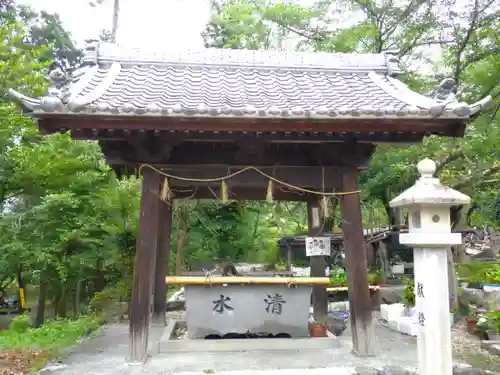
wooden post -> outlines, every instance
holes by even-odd
[[[372,307],[367,277],[367,262],[363,231],[360,195],[359,193],[340,196],[341,206],[343,237],[346,260],[348,279],[351,329],[352,333],[353,349],[354,353],[361,356],[367,356],[374,355],[374,336],[372,320]],[[359,172],[357,168],[342,171],[342,191],[346,192],[359,191],[359,186],[358,180]]]
[[[309,236],[317,236],[322,232],[324,221],[318,201],[307,201],[308,215],[308,232]],[[313,309],[315,318],[319,318],[327,316],[328,310],[328,306],[326,286],[324,285],[313,285],[312,300]],[[310,277],[325,277],[326,260],[324,256],[312,256],[310,259]]]
[[[153,306],[153,322],[159,324],[165,324],[166,301],[168,288],[164,278],[168,275],[169,258],[171,249],[172,212],[172,202],[165,202],[161,200],[159,201],[157,249],[154,291]]]
[[[158,219],[159,203],[158,195],[159,193],[159,176],[153,171],[149,169],[145,169],[142,176],[142,185],[140,209],[139,233],[137,238],[136,255],[130,317],[130,328],[129,337],[130,341],[129,354],[129,360],[133,362],[144,362],[147,357],[148,338],[149,330],[152,298],[157,250]]]

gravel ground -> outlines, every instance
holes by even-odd
[[[493,354],[481,348],[481,343],[479,338],[466,332],[465,323],[461,322],[452,327],[452,344],[454,355],[454,357],[465,363],[467,363],[473,367],[497,372],[500,371],[500,357]]]
[[[500,357],[497,356],[481,348],[481,342],[478,337],[467,333],[465,324],[462,320],[452,326],[451,336],[454,359],[458,362],[468,364],[474,368],[479,368],[492,371],[500,371]],[[374,317],[379,325],[386,326],[386,322],[380,319],[380,312],[374,312]]]
[[[358,358],[351,354],[351,336],[349,328],[340,338],[341,348],[321,351],[314,351],[306,349],[290,352],[286,351],[218,353],[198,353],[194,355],[189,353],[161,354],[152,356],[144,366],[130,367],[124,363],[128,345],[128,326],[124,324],[107,327],[102,336],[84,343],[62,363],[67,366],[50,374],[57,375],[129,375],[207,373],[218,373],[222,371],[232,371],[255,370],[255,371],[304,369],[309,374],[311,369],[328,369],[332,375],[339,375],[349,373],[347,369],[362,365],[380,368],[387,364],[413,369],[417,367],[417,340],[386,328],[379,318],[379,314],[375,312],[375,330],[379,352],[375,358]],[[496,357],[481,349],[479,340],[473,336],[466,333],[463,325],[459,324],[452,329],[452,335],[454,354],[457,363],[468,363],[474,367],[497,371],[500,367],[500,357]],[[161,335],[159,326],[158,331],[152,334],[152,339]],[[176,319],[182,319],[182,314],[174,313]]]

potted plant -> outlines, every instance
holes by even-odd
[[[500,341],[500,306],[496,306],[489,309],[487,316],[488,326],[489,327],[488,336],[490,340],[495,341]]]
[[[415,298],[414,281],[410,279],[407,279],[405,287],[403,294],[403,302],[405,307],[407,308],[407,312],[408,316],[413,316],[415,312]]]
[[[374,272],[369,272],[368,275],[368,283],[372,285],[379,285],[385,278],[383,270],[377,270]]]
[[[330,277],[329,284],[333,286],[346,286],[347,284],[347,274],[344,272],[332,272],[332,274]]]
[[[488,322],[488,318],[483,314],[478,314],[477,317],[477,321],[475,331],[470,333],[479,334],[481,340],[488,340],[488,334],[487,332],[489,328]]]
[[[473,334],[477,332],[477,325],[478,321],[477,314],[477,306],[475,305],[469,305],[468,308],[468,314],[466,318],[467,330],[469,333]]]
[[[331,321],[331,318],[327,317],[318,317],[320,318],[315,318],[314,321],[310,322],[309,325],[309,331],[310,337],[316,337],[314,338],[323,337],[328,337],[328,328]]]

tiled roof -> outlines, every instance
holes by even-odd
[[[393,76],[399,72],[394,56],[386,54],[352,54],[208,49],[178,53],[166,52],[150,52],[113,45],[102,45],[94,42],[87,49],[87,66],[69,80],[60,72],[51,72],[52,87],[42,99],[31,99],[12,90],[11,96],[34,113],[67,113],[97,115],[195,117],[305,118],[338,118],[361,117],[369,118],[392,117],[432,117],[467,118],[487,104],[488,98],[471,106],[457,102],[451,89],[445,83],[430,97],[413,92]]]

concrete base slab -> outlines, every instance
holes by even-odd
[[[481,343],[481,348],[486,350],[493,354],[500,356],[500,341],[494,340],[483,340]]]
[[[212,340],[196,339],[178,340],[173,337],[175,331],[178,326],[186,326],[184,321],[169,321],[157,346],[157,353],[188,352],[237,352],[260,351],[275,351],[300,350],[306,348],[310,350],[337,349],[341,346],[339,339],[329,332],[329,337],[321,338],[274,338],[252,339],[228,339]]]

